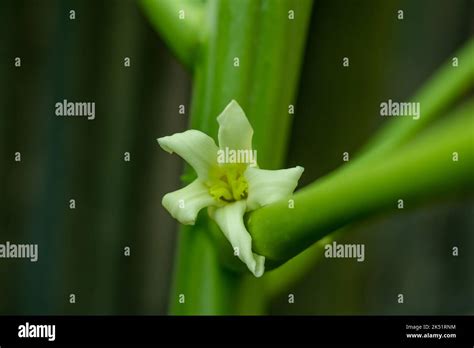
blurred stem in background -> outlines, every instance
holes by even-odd
[[[407,198],[414,193],[418,199],[448,188],[447,183],[452,183],[456,188],[469,182],[472,175],[472,141],[474,106],[472,100],[461,107],[454,113],[465,117],[449,117],[449,121],[439,130],[430,137],[433,130],[428,131],[428,141],[421,144],[419,139],[405,145],[410,138],[427,126],[454,100],[460,97],[471,87],[474,80],[474,40],[472,40],[456,54],[463,65],[455,68],[449,61],[421,90],[413,100],[421,104],[423,112],[419,120],[398,119],[381,130],[362,154],[349,164],[320,179],[294,195],[295,209],[289,211],[287,202],[276,203],[256,211],[250,215],[248,225],[257,251],[276,261],[286,261],[329,233],[353,220],[360,218],[361,209],[371,209],[365,203],[378,197],[377,201],[373,202],[372,209],[384,208],[386,203],[397,199],[393,195]],[[452,152],[460,153],[461,149],[465,152],[462,160],[456,162],[452,172],[440,170],[452,162]],[[429,158],[430,154],[437,169],[429,167],[424,168],[421,159]],[[382,187],[397,188],[392,194],[385,190],[386,196],[380,195]],[[403,156],[397,168],[391,167],[393,158]],[[391,182],[390,177],[399,180],[403,186],[395,187],[395,181]],[[416,188],[412,187],[417,177],[420,181]],[[265,231],[276,229],[278,233],[269,234]],[[430,184],[426,173],[430,173],[429,178],[435,180]],[[368,181],[364,186],[362,181],[370,178],[373,182]],[[459,123],[457,128],[451,127],[455,122]],[[360,175],[361,182],[356,180]],[[381,170],[378,177],[377,169]],[[292,236],[287,239],[284,235]]]
[[[201,39],[200,36],[204,34],[203,25],[205,24],[203,0],[180,0],[172,1],[166,0],[162,1],[154,0],[145,0],[141,2],[146,10],[145,12],[149,19],[161,33],[163,38],[183,64],[190,69],[194,68],[194,63]]]
[[[413,102],[419,102],[423,109],[423,117],[414,122],[402,119],[395,119],[388,125],[380,130],[367,144],[356,159],[332,174],[344,173],[347,169],[351,170],[354,166],[367,166],[385,160],[385,156],[403,145],[425,127],[429,126],[434,120],[442,114],[445,109],[472,88],[474,81],[474,40],[470,40],[465,46],[453,54],[462,65],[453,68],[451,57],[416,94],[412,99]],[[266,288],[269,296],[274,297],[302,278],[322,257],[324,245],[342,236],[347,229],[343,228],[334,232],[332,228],[326,231],[331,234],[318,241],[313,245],[302,252],[281,267],[266,275]],[[464,132],[465,136],[471,133],[470,140],[468,138],[468,156],[472,154],[473,149],[474,109],[472,100],[457,110],[456,114],[464,114],[466,122]],[[468,170],[466,179],[469,184],[469,174],[472,178],[472,163],[464,162],[463,164]],[[438,187],[442,187],[442,184],[434,185]],[[426,194],[431,193],[427,189]]]
[[[375,158],[388,152],[407,141],[418,132],[430,124],[445,111],[449,106],[463,95],[474,85],[474,39],[470,39],[459,51],[454,53],[448,60],[420,90],[412,99],[412,102],[420,103],[422,110],[422,116],[415,122],[407,122],[403,119],[396,119],[376,134],[366,145],[356,163],[363,163],[362,156],[364,161]],[[454,56],[458,59],[459,65],[453,66],[453,60]]]

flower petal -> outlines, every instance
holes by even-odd
[[[250,271],[257,277],[260,277],[264,272],[265,257],[256,254],[252,252],[252,239],[245,226],[243,220],[243,216],[246,209],[246,202],[243,200],[228,204],[223,207],[211,210],[211,216],[216,222],[235,250],[237,250],[239,259],[245,263]]]
[[[219,125],[218,137],[220,149],[224,149],[227,147],[233,150],[252,150],[252,142],[253,130],[244,112],[238,103],[234,100],[232,100],[217,118]]]
[[[184,159],[189,164],[193,167],[200,179],[207,180],[210,168],[217,165],[217,157],[218,149],[213,139],[204,133],[197,130],[188,130],[186,131],[157,139],[160,146],[166,151],[170,153],[174,152]]]
[[[296,187],[299,179],[304,171],[303,167],[298,166],[290,169],[272,170],[265,170],[253,167],[248,167],[244,174],[248,184],[247,210],[250,211],[274,202],[288,197],[292,194]]]
[[[192,183],[181,189],[167,194],[163,197],[162,202],[163,205],[173,217],[183,224],[190,225],[194,225],[198,213],[202,208],[213,205],[217,202],[214,199],[209,193],[208,188],[198,179],[192,182]]]

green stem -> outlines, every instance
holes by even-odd
[[[422,119],[412,123],[411,120],[395,119],[378,133],[363,149],[350,166],[345,166],[344,170],[356,165],[370,165],[370,161],[375,161],[408,141],[440,115],[449,105],[464,94],[472,85],[474,78],[474,39],[470,41],[452,56],[458,58],[459,66],[454,68],[451,57],[444,65],[421,89],[412,100],[420,102],[422,106]],[[275,296],[302,278],[315,264],[321,257],[324,244],[341,235],[344,230],[333,233],[304,251],[279,268],[267,274],[265,278],[267,292],[270,297]]]
[[[260,165],[264,168],[281,168],[284,159],[291,117],[288,113],[288,107],[292,102],[296,88],[312,0],[210,0],[207,4],[208,27],[194,67],[194,86],[191,115],[191,126],[217,138],[217,126],[216,117],[232,99],[236,99],[246,112],[255,132],[253,144],[258,153]],[[221,314],[235,313],[258,314],[264,310],[263,298],[256,298],[249,304],[242,292],[255,292],[258,282],[236,274],[232,278],[219,261],[216,254],[218,249],[207,222],[206,212],[202,212],[199,226],[181,228],[174,283],[171,299],[171,312],[175,314]],[[191,302],[184,305],[177,303],[180,293],[188,294]],[[289,10],[295,11],[294,19],[289,19]],[[225,248],[231,252],[230,244],[226,243]]]
[[[414,102],[419,102],[421,107],[421,115],[419,119],[414,122],[401,118],[396,118],[386,127],[381,129],[366,145],[362,151],[362,156],[357,159],[357,164],[376,158],[381,155],[385,155],[389,151],[404,143],[433,121],[437,117],[452,103],[472,87],[474,82],[474,39],[471,39],[464,47],[452,56],[458,58],[459,64],[456,68],[452,64],[452,59],[451,57],[411,100]]]
[[[237,100],[244,110],[254,129],[253,147],[258,151],[259,165],[264,168],[280,168],[284,160],[291,119],[287,108],[294,98],[312,2],[311,0],[211,0],[209,6],[212,26],[204,45],[202,54],[195,71],[191,127],[203,130],[212,135],[217,136],[217,124],[215,118],[232,99]],[[287,13],[291,10],[295,11],[295,18],[290,20]],[[238,58],[238,67],[234,66]]]
[[[175,275],[169,309],[170,314],[177,315],[226,315],[234,313],[234,300],[227,295],[239,286],[239,276],[221,267],[219,262],[217,253],[206,230],[206,224],[205,219],[201,219],[195,226],[183,226],[180,231],[179,236]]]
[[[184,65],[191,69],[193,67],[196,56],[202,37],[205,33],[204,8],[204,3],[200,0],[140,0],[145,13],[154,27],[161,35],[164,40]]]
[[[252,235],[255,251],[266,256],[276,264],[284,262],[296,255],[329,233],[355,220],[383,210],[396,209],[398,199],[402,199],[409,206],[420,200],[442,193],[448,193],[452,190],[468,185],[472,187],[474,156],[472,130],[472,117],[474,106],[472,101],[457,112],[457,116],[432,129],[386,158],[375,161],[369,166],[353,166],[344,170],[339,170],[299,191],[294,197],[294,209],[288,209],[288,202],[281,202],[267,206],[252,213],[248,221],[249,230]],[[461,158],[457,163],[452,160],[452,152],[457,152]]]
[[[331,235],[324,238],[315,243],[311,246],[303,251],[295,257],[291,259],[283,265],[271,271],[266,273],[264,277],[265,281],[265,294],[270,298],[274,298],[280,295],[292,285],[297,283],[304,275],[308,273],[311,268],[313,268],[317,261],[321,259],[323,254],[324,246],[332,241],[334,237],[334,232]]]
[[[385,128],[380,131],[364,148],[361,153],[351,165],[358,165],[376,160],[381,156],[388,153],[396,147],[408,140],[438,116],[448,105],[461,96],[472,83],[474,72],[474,40],[472,40],[452,56],[458,58],[460,66],[454,67],[450,58],[445,64],[417,94],[412,100],[419,101],[423,108],[423,117],[420,122],[408,122],[396,119]],[[337,238],[334,233],[322,240],[316,243],[278,269],[266,275],[266,287],[270,297],[280,293],[303,276],[321,257],[322,246],[330,239]]]

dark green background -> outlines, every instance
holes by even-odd
[[[161,197],[167,192],[178,189],[183,163],[177,156],[169,156],[157,146],[156,138],[186,129],[189,115],[178,115],[178,104],[189,106],[191,95],[191,77],[175,59],[149,24],[135,1],[120,0],[56,1],[0,0],[0,243],[39,243],[39,262],[0,259],[0,314],[161,314],[166,312],[175,244],[176,223],[161,206]],[[468,0],[439,0],[395,1],[315,0],[288,155],[288,165],[302,165],[306,169],[300,185],[305,185],[342,164],[342,152],[354,153],[383,122],[379,114],[379,102],[389,99],[406,101],[450,55],[473,34],[473,2]],[[354,226],[343,241],[366,244],[366,261],[323,259],[300,285],[288,290],[296,296],[296,304],[288,305],[286,295],[272,302],[271,314],[453,314],[474,313],[474,206],[471,194],[461,191],[417,208],[406,202],[406,209],[395,215],[377,217]],[[56,118],[54,103],[64,100],[96,102],[96,120]],[[399,292],[405,295],[405,304],[399,306],[396,301]],[[451,257],[452,246],[459,246],[461,256]],[[14,57],[22,57],[22,68],[14,68]],[[22,153],[22,163],[13,162],[16,150]],[[350,68],[341,67],[344,56],[350,57]],[[397,20],[397,9],[404,9],[405,20]],[[131,68],[123,67],[124,57],[131,57]],[[123,256],[124,246],[131,246],[131,257]],[[76,305],[68,304],[70,292],[76,295]],[[76,199],[77,209],[69,210],[70,198]],[[131,152],[131,162],[123,162],[125,151]],[[76,20],[69,20],[69,9],[76,10]]]

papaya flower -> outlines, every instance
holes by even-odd
[[[200,131],[194,129],[157,139],[160,146],[167,152],[177,154],[193,167],[198,177],[191,183],[183,188],[165,195],[162,200],[162,204],[175,219],[186,225],[193,225],[200,210],[207,207],[209,215],[217,224],[234,249],[234,253],[257,278],[264,274],[265,257],[252,252],[252,239],[244,224],[244,214],[279,200],[287,198],[292,194],[304,169],[299,166],[290,169],[266,170],[259,168],[256,159],[256,151],[252,149],[253,130],[243,110],[233,99],[216,119],[219,125],[218,136],[219,147],[211,137]]]

